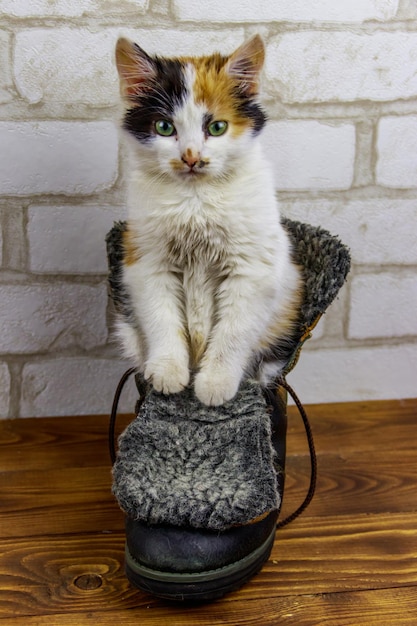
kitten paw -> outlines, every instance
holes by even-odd
[[[147,363],[144,375],[146,380],[150,381],[155,390],[167,394],[171,394],[180,392],[188,385],[190,376],[188,367],[181,364],[173,360],[160,360],[155,362],[152,361]]]
[[[198,399],[204,404],[210,406],[218,406],[233,398],[236,394],[239,387],[240,379],[236,379],[236,377],[226,373],[222,370],[217,372],[208,372],[202,371],[196,375],[194,386],[195,393]]]

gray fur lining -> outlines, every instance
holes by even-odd
[[[163,523],[222,531],[233,524],[244,524],[268,511],[279,508],[280,498],[277,488],[276,470],[273,462],[274,452],[271,442],[271,425],[264,398],[258,385],[248,382],[241,389],[235,399],[215,408],[202,405],[195,397],[190,388],[179,394],[167,396],[151,391],[144,400],[139,415],[127,428],[119,439],[119,450],[113,470],[113,491],[121,507],[131,518],[152,524]]]

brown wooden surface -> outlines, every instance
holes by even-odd
[[[406,400],[308,406],[318,457],[318,484],[315,498],[306,512],[289,526],[278,531],[271,558],[260,573],[242,589],[212,604],[195,607],[168,604],[131,588],[123,573],[124,530],[122,514],[111,494],[111,477],[107,446],[107,420],[104,416],[8,420],[0,422],[0,625],[45,626],[123,625],[176,626],[265,626],[281,624],[295,626],[352,626],[417,624],[417,462],[416,439],[417,400]],[[293,511],[301,501],[308,486],[309,460],[301,420],[291,407],[288,443],[288,467],[283,516]],[[118,427],[123,428],[132,417],[123,416]]]

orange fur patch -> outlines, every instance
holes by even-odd
[[[173,170],[180,171],[184,170],[184,164],[181,160],[177,159],[171,159],[170,162],[170,166],[171,166]]]
[[[254,524],[259,522],[266,518],[270,513],[272,511],[266,511],[266,512],[260,515],[249,522],[248,521],[248,525]]]
[[[266,512],[253,519],[248,522],[244,524],[237,524],[233,526],[235,528],[244,526],[248,526],[259,522],[266,518],[271,512],[272,511],[266,511]]]
[[[238,136],[252,125],[249,119],[241,115],[238,110],[238,101],[234,94],[234,90],[238,84],[236,80],[229,75],[225,66],[229,58],[214,53],[211,57],[191,58],[193,57],[181,59],[184,63],[191,63],[194,67],[196,71],[196,75],[193,87],[194,97],[197,104],[204,104],[216,120],[224,120],[228,122],[232,135]]]
[[[206,342],[202,334],[197,332],[191,334],[190,341],[190,346],[192,362],[194,367],[198,365],[202,358],[206,349]]]
[[[124,264],[128,266],[132,265],[140,260],[141,255],[140,254],[139,248],[136,242],[134,233],[130,230],[123,231],[123,250],[124,254],[123,259]]]
[[[282,311],[280,315],[272,319],[271,323],[266,332],[260,340],[258,345],[258,349],[262,350],[267,350],[275,343],[277,339],[290,335],[295,327],[298,317],[303,295],[302,285],[299,280],[298,289],[294,292],[292,301],[288,303],[286,310]]]

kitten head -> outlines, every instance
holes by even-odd
[[[182,57],[169,59],[150,56],[138,46],[125,39],[120,39],[117,44],[116,59],[120,80],[121,91],[126,107],[123,126],[135,140],[134,147],[142,166],[154,174],[166,174],[178,180],[192,181],[227,176],[238,164],[244,153],[264,126],[266,118],[257,100],[260,73],[264,62],[264,47],[260,36],[255,36],[240,47],[230,56],[214,55],[202,57]]]

